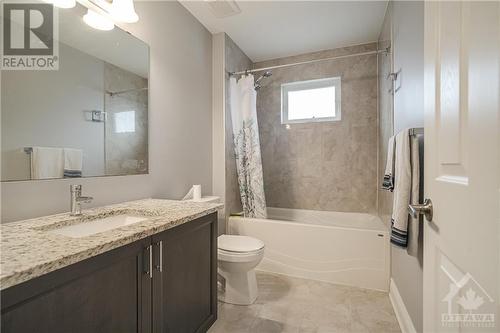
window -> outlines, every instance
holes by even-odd
[[[135,132],[135,111],[126,111],[122,112],[118,112],[114,114],[115,126],[115,133],[128,133]]]
[[[329,121],[336,121],[340,120],[341,110],[341,81],[340,77],[296,82],[282,84],[281,88],[282,94],[282,124]]]

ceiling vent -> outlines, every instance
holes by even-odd
[[[235,0],[205,0],[214,16],[218,18],[224,18],[236,15],[242,12]]]

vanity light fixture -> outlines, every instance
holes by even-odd
[[[100,30],[108,31],[114,28],[114,22],[134,23],[138,21],[139,19],[134,7],[134,0],[42,0],[45,2],[50,3],[57,7],[64,8],[72,8],[76,6],[76,2],[78,2],[87,8],[87,14],[84,15],[83,19],[85,23],[93,28]]]
[[[128,23],[133,23],[138,22],[139,18],[136,12],[135,12],[133,0],[113,0],[110,11],[111,16],[118,21]]]
[[[85,23],[93,28],[100,30],[108,31],[113,29],[114,25],[113,21],[89,8],[87,12],[88,13],[83,16],[83,19]]]

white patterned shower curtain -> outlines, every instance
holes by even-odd
[[[263,182],[263,176],[258,127],[256,105],[256,92],[254,88],[254,79],[253,75],[246,75],[237,80],[232,76],[230,80],[230,104],[236,160],[239,187],[244,217],[267,218],[265,196]]]

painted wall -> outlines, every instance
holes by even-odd
[[[379,99],[380,119],[379,123],[381,156],[380,163],[379,184],[383,175],[387,151],[387,141],[390,135],[408,127],[423,127],[423,29],[424,19],[423,2],[411,1],[394,1],[389,4],[379,41],[381,46],[386,45],[392,34],[393,70],[397,71],[401,69],[401,76],[395,86],[402,85],[394,95],[394,99],[386,92],[391,83],[384,79],[386,74],[391,70],[390,60],[379,55],[379,74],[380,94]],[[406,250],[391,245],[391,276],[398,289],[415,328],[418,332],[422,332],[423,326],[423,272],[422,268],[423,258],[421,251],[417,258],[408,255]],[[392,211],[392,193],[384,191],[379,191],[379,214],[388,225]],[[420,239],[420,248],[423,248],[422,239]]]
[[[204,193],[212,193],[212,128],[211,124],[212,90],[212,53],[211,34],[185,9],[178,2],[169,2],[142,1],[136,3],[136,9],[140,17],[139,23],[123,26],[150,45],[150,104],[149,151],[150,175],[89,178],[76,180],[33,181],[5,183],[1,183],[2,221],[4,222],[61,212],[69,211],[69,184],[83,184],[84,194],[93,196],[94,200],[90,206],[97,206],[129,200],[151,197],[178,199],[182,197],[192,184],[202,184]]]
[[[213,195],[218,196],[221,201],[225,203],[226,189],[225,187],[226,183],[226,145],[225,122],[225,79],[226,75],[225,64],[225,33],[217,33],[212,36],[212,181]],[[225,233],[226,227],[226,211],[224,206],[218,214],[218,233],[221,234]]]
[[[359,212],[376,212],[377,208],[377,63],[377,55],[367,55],[331,61],[326,61],[272,70],[273,75],[263,81],[262,86],[257,95],[257,108],[263,164],[265,193],[268,206],[275,207],[336,211]],[[292,124],[288,128],[281,123],[281,84],[292,82],[317,79],[341,76],[341,121]],[[376,50],[377,43],[348,47],[256,63],[255,68]]]

